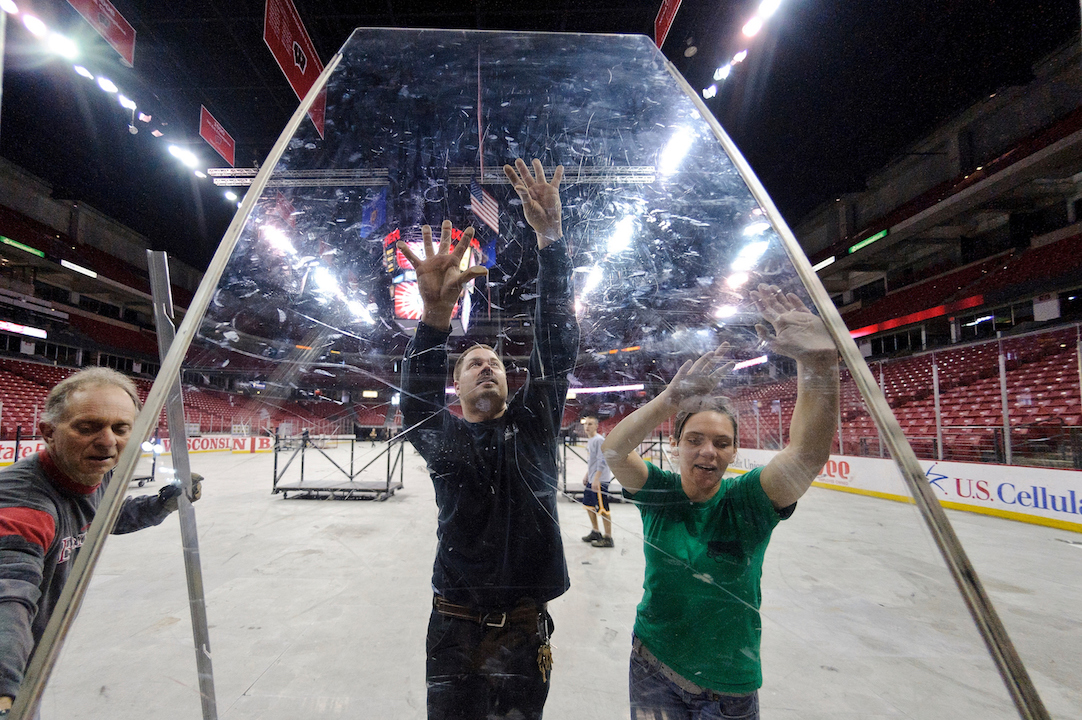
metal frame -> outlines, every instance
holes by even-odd
[[[350,467],[349,472],[342,467],[321,448],[316,445],[308,432],[304,431],[300,436],[290,436],[290,439],[300,438],[300,444],[294,448],[279,472],[279,454],[286,451],[282,447],[282,438],[276,430],[274,436],[274,456],[272,494],[282,493],[284,499],[289,499],[289,493],[294,493],[294,499],[388,500],[399,489],[404,488],[404,436],[400,435],[388,441],[385,448],[361,468],[354,471],[356,437],[350,438]],[[305,483],[305,452],[310,447],[320,453],[346,479],[344,483]],[[385,485],[381,488],[356,484],[356,478],[385,455],[387,459]],[[300,478],[297,485],[281,482],[287,470],[299,455],[300,461]],[[397,470],[398,480],[394,481],[394,475]]]

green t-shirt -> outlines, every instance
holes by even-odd
[[[646,565],[643,598],[636,611],[635,634],[657,658],[684,677],[703,687],[726,693],[752,693],[761,686],[760,643],[761,572],[765,551],[774,527],[795,510],[795,504],[778,512],[760,485],[760,467],[735,478],[723,478],[716,496],[703,503],[692,503],[682,489],[679,475],[648,464],[648,479],[640,491],[626,495],[635,501],[643,517]]]

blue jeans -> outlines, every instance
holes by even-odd
[[[631,715],[632,720],[759,720],[758,692],[745,695],[722,695],[709,691],[699,694],[692,694],[679,687],[633,650],[631,654],[629,680]]]

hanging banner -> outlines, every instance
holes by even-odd
[[[324,68],[292,0],[267,0],[265,8],[263,39],[299,99],[303,100]],[[324,135],[324,120],[327,94],[323,91],[313,104],[308,113],[322,139]]]
[[[654,24],[655,43],[660,50],[670,29],[680,6],[682,0],[663,0],[662,4],[655,19]]]
[[[108,0],[68,0],[69,4],[78,12],[121,57],[124,63],[129,67],[133,66],[136,31]]]
[[[200,114],[200,124],[199,135],[212,146],[230,166],[234,168],[235,152],[235,142],[233,138],[205,107],[201,105]]]

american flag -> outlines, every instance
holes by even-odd
[[[470,182],[471,210],[481,221],[495,232],[499,233],[499,206],[495,198],[482,188],[478,181],[474,178]]]

